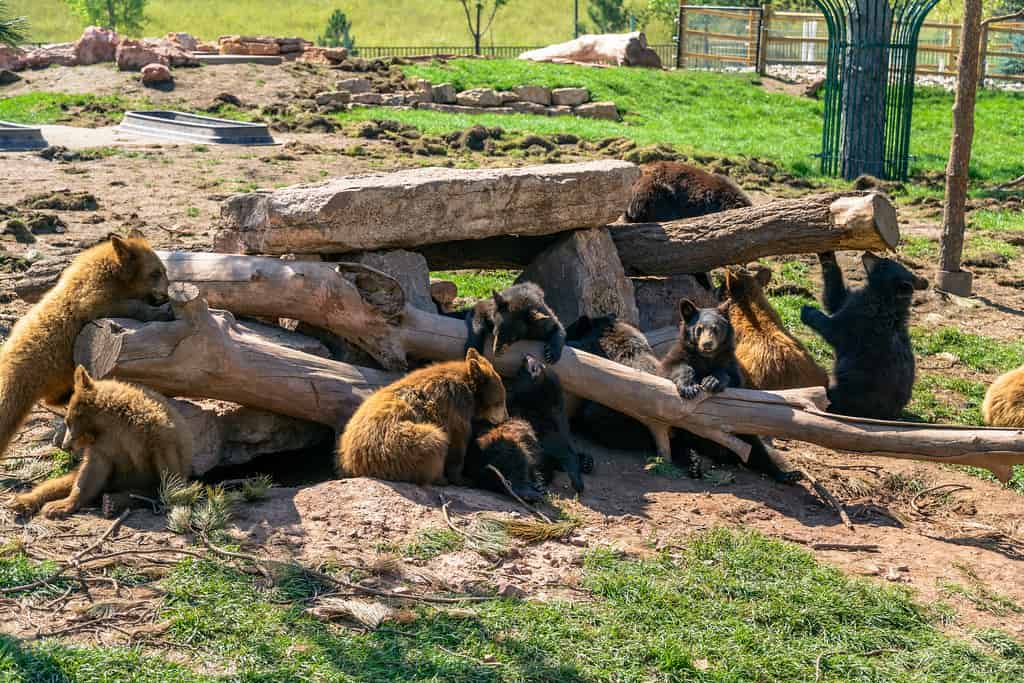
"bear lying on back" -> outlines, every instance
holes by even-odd
[[[16,496],[11,507],[21,513],[30,514],[42,507],[42,514],[49,518],[63,517],[93,503],[104,493],[104,512],[115,513],[129,504],[131,494],[153,497],[165,473],[187,478],[191,471],[192,435],[180,413],[162,396],[145,388],[113,380],[93,380],[84,368],[79,365],[74,374],[74,392],[69,402],[65,419],[72,450],[81,456],[81,463],[70,474],[42,483],[28,493]]]
[[[680,304],[680,333],[676,343],[661,362],[659,373],[673,382],[682,398],[691,400],[697,398],[702,392],[717,393],[729,388],[743,388],[742,376],[735,355],[734,333],[729,317],[731,302],[727,301],[715,308],[698,309],[691,301],[683,300]],[[682,430],[675,430],[672,442],[673,458],[681,460],[694,478],[700,476],[700,455],[704,454],[716,459],[736,460],[724,448],[710,441]],[[746,465],[781,482],[788,482],[801,477],[798,471],[788,471],[785,461],[777,454],[768,450],[757,436],[737,435],[752,447]]]
[[[514,343],[521,340],[535,340],[544,342],[544,361],[553,364],[559,360],[565,343],[565,330],[555,314],[546,304],[543,290],[535,283],[526,282],[510,286],[501,292],[493,291],[492,299],[482,301],[465,313],[468,330],[467,347],[482,351],[486,334],[493,334],[493,355],[498,356]]]
[[[828,391],[831,412],[874,419],[897,419],[910,400],[915,377],[915,363],[908,327],[913,291],[927,289],[928,283],[895,261],[865,252],[861,260],[867,275],[867,284],[863,289],[847,290],[834,253],[819,254],[824,279],[823,306],[829,315],[807,305],[801,309],[801,320],[835,349],[834,373]]]
[[[464,360],[437,363],[415,371],[376,392],[361,405],[349,421],[339,441],[336,465],[341,476],[357,477],[362,476],[421,484],[462,484],[465,454],[472,434],[471,423],[476,419],[498,424],[508,419],[505,389],[491,363],[474,349],[469,349]]]

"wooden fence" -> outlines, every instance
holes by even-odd
[[[768,7],[735,7],[684,5],[680,7],[677,39],[676,66],[680,68],[709,69],[748,68],[763,73],[768,65],[825,66],[828,32],[824,17],[819,13],[776,11]],[[1024,22],[989,25],[984,31],[979,69],[983,78],[1024,82]],[[926,21],[921,30],[917,55],[918,74],[955,75],[960,36],[960,25]]]

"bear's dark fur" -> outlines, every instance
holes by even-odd
[[[634,183],[630,201],[626,211],[626,217],[629,222],[659,222],[704,215],[726,210],[751,206],[752,202],[739,186],[728,177],[708,172],[689,164],[671,161],[662,161],[646,166],[640,178]]]
[[[661,362],[658,373],[674,382],[682,399],[695,399],[701,392],[718,393],[727,388],[742,388],[743,384],[741,371],[735,356],[735,335],[729,318],[731,302],[726,301],[715,308],[698,309],[691,301],[683,300],[680,304],[680,334],[676,343]],[[736,460],[735,456],[717,444],[682,430],[675,430],[672,440],[673,459],[682,460],[694,478],[701,475],[700,453],[718,460]],[[746,465],[753,470],[767,475],[780,482],[792,481],[800,477],[798,472],[787,470],[788,466],[778,454],[769,451],[757,436],[737,435],[752,447]]]
[[[493,465],[505,476],[516,495],[528,502],[539,501],[546,493],[540,474],[543,463],[543,451],[535,432],[528,421],[516,417],[496,426],[483,423],[475,425],[475,434],[467,452],[463,475],[472,486],[507,495],[507,491],[500,479],[487,465]]]
[[[468,330],[467,348],[474,348],[481,352],[487,334],[493,334],[494,340],[493,352],[497,357],[512,344],[521,340],[535,340],[545,342],[544,358],[547,363],[555,363],[560,359],[566,336],[564,328],[554,313],[545,303],[543,290],[534,283],[526,282],[511,286],[500,292],[494,291],[490,300],[481,301],[465,314]]]
[[[593,318],[584,315],[566,329],[569,346],[613,361],[644,372],[657,375],[659,362],[645,336],[640,330],[618,319],[615,314]],[[574,428],[584,432],[591,438],[609,447],[627,450],[655,450],[655,444],[648,428],[635,420],[595,402],[585,401],[580,405],[573,422]]]
[[[831,412],[874,419],[897,419],[910,400],[915,377],[915,362],[908,330],[909,315],[914,291],[928,288],[927,280],[917,276],[895,261],[864,252],[862,261],[867,277],[867,286],[849,291],[844,284],[842,272],[832,252],[819,254],[824,280],[822,303],[828,315],[813,307],[803,306],[800,319],[834,348],[835,359],[831,382],[828,391]]]
[[[593,460],[588,456],[577,453],[572,445],[563,391],[557,376],[540,360],[529,354],[525,354],[520,368],[515,377],[506,384],[507,405],[510,416],[525,419],[533,428],[540,443],[543,454],[539,467],[545,483],[549,484],[558,468],[566,472],[576,492],[582,492],[584,488],[582,474],[593,471]]]

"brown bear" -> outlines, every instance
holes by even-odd
[[[995,380],[986,393],[982,406],[984,424],[995,427],[1024,427],[1024,367],[1003,374]]]
[[[83,367],[77,366],[74,376],[74,391],[68,405],[65,419],[72,451],[81,456],[81,463],[69,474],[40,484],[30,492],[16,497],[10,507],[20,513],[30,514],[42,507],[42,514],[49,518],[64,517],[94,502],[104,492],[104,509],[107,513],[118,511],[130,502],[130,494],[153,497],[164,473],[187,478],[191,470],[192,450],[192,434],[182,416],[164,397],[146,388],[114,380],[94,380]]]
[[[415,371],[374,393],[357,409],[340,437],[337,452],[337,468],[340,476],[357,477],[364,476],[396,481],[407,481],[422,485],[433,483],[441,485],[462,483],[465,454],[472,434],[472,421],[476,419],[498,424],[508,419],[505,390],[500,377],[488,360],[472,348],[467,351],[465,360],[436,363]]]
[[[644,167],[642,175],[633,185],[630,201],[625,214],[627,221],[633,223],[666,221],[704,215],[726,210],[751,206],[751,200],[734,181],[725,176],[708,172],[689,164],[670,161],[654,162]]]
[[[163,264],[139,232],[134,231],[126,238],[112,234],[109,240],[80,253],[65,270],[57,283],[13,328],[9,337],[0,350],[0,458],[35,402],[40,399],[54,405],[64,405],[72,389],[74,372],[73,349],[77,336],[88,322],[101,317],[130,317],[146,321],[173,318],[167,299],[168,278]]]
[[[731,300],[730,319],[736,337],[735,354],[748,388],[770,390],[817,386],[828,387],[828,373],[818,364],[804,346],[784,328],[781,319],[764,294],[764,289],[770,281],[772,273],[768,266],[756,265],[751,268],[733,267],[726,269],[722,292],[723,298]]]

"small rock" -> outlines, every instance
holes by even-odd
[[[38,214],[29,218],[26,224],[31,233],[35,235],[48,234],[62,234],[66,232],[67,226],[58,216],[50,214]]]
[[[448,83],[431,86],[432,102],[442,104],[453,104],[457,102],[457,94],[453,85]]]
[[[353,103],[367,105],[381,105],[383,101],[383,97],[380,93],[370,92],[354,93],[351,99]]]
[[[339,90],[347,91],[352,94],[366,93],[371,91],[371,85],[369,80],[365,78],[348,78],[340,81],[337,86]]]
[[[141,79],[143,84],[149,85],[165,83],[174,81],[170,70],[166,65],[159,63],[152,63],[145,66],[141,69]]]
[[[589,91],[585,88],[558,88],[551,91],[552,99],[552,103],[557,106],[566,106],[575,107],[587,103],[590,98]]]
[[[0,70],[0,86],[4,86],[12,84],[22,80],[20,76],[12,71],[8,70]]]
[[[456,102],[460,105],[464,106],[487,107],[496,107],[501,105],[501,101],[497,92],[490,88],[477,88],[461,92],[456,95]]]
[[[525,101],[511,102],[508,106],[518,113],[541,115],[548,115],[548,109],[543,105],[537,103]]]
[[[499,99],[502,106],[518,101],[520,99],[516,93],[509,91],[499,91],[498,94]]]
[[[344,108],[351,100],[352,96],[349,91],[341,90],[336,91],[330,91],[318,93],[315,98],[316,103],[320,106],[328,109],[334,111]]]
[[[497,593],[500,597],[511,598],[523,598],[527,594],[522,589],[506,581],[499,581],[497,585]]]
[[[423,79],[417,79],[414,84],[415,92],[412,97],[417,102],[433,102],[433,87],[430,81]]]
[[[575,110],[575,114],[581,117],[617,121],[620,119],[617,107],[614,102],[593,102],[577,106]]]
[[[560,105],[558,106],[546,107],[547,114],[551,116],[572,116],[574,113],[574,109],[572,106]]]
[[[542,86],[524,85],[513,88],[513,91],[522,102],[533,103],[545,106],[551,105],[552,101],[552,93],[550,89]]]

